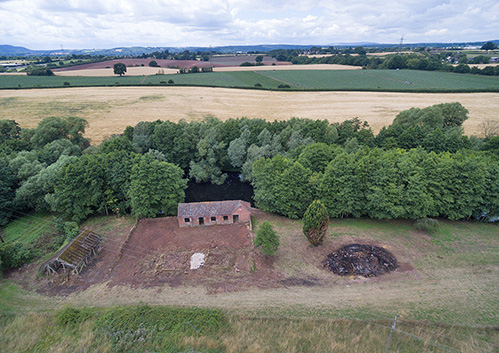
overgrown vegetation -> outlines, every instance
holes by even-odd
[[[116,352],[143,352],[147,351],[178,352],[192,351],[210,353],[328,352],[379,351],[385,348],[391,325],[390,319],[376,317],[366,318],[343,317],[333,314],[328,317],[286,317],[281,314],[273,317],[235,314],[214,309],[182,308],[140,305],[133,307],[114,307],[106,309],[75,308],[69,307],[49,314],[31,313],[0,317],[0,343],[4,349],[10,352],[35,351],[40,352],[69,351]],[[493,352],[497,332],[493,328],[485,329],[435,325],[407,320],[399,317],[390,348],[399,352],[438,352],[442,350],[450,350],[474,352]]]
[[[317,246],[322,244],[325,236],[328,229],[329,223],[329,216],[326,208],[323,203],[318,200],[314,200],[307,209],[304,214],[303,219],[303,232],[312,245]]]
[[[259,227],[256,233],[256,236],[254,242],[255,247],[260,247],[261,251],[263,255],[273,256],[277,250],[279,245],[279,237],[274,230],[270,222],[264,221]]]

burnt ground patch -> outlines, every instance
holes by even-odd
[[[371,245],[351,244],[339,249],[329,254],[325,262],[324,267],[341,276],[346,276],[351,275],[355,276],[374,277],[393,271],[399,267],[397,260],[390,252],[383,248]]]

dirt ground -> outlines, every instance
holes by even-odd
[[[98,88],[84,88],[13,90],[0,90],[0,119],[14,119],[24,128],[33,128],[44,118],[50,116],[82,116],[90,123],[85,135],[91,139],[92,144],[98,144],[113,134],[121,134],[128,125],[134,126],[141,121],[168,120],[176,122],[183,118],[187,121],[201,120],[209,116],[214,116],[222,120],[241,117],[258,118],[269,120],[285,120],[294,117],[314,119],[326,119],[331,122],[339,122],[356,117],[367,121],[376,133],[384,126],[389,125],[400,111],[415,107],[421,108],[440,103],[451,102],[461,102],[469,111],[469,118],[464,124],[465,134],[479,136],[483,133],[480,125],[484,119],[499,121],[499,93],[472,93],[438,94],[372,92],[274,92],[217,88],[191,87],[116,87],[110,88],[100,87]]]
[[[104,239],[101,251],[79,275],[70,275],[68,279],[62,274],[49,276],[46,280],[39,280],[37,287],[39,293],[54,295],[67,295],[74,292],[81,292],[94,285],[106,283],[107,287],[128,286],[132,288],[158,288],[166,285],[171,287],[188,286],[202,286],[210,293],[238,291],[250,288],[266,288],[274,286],[282,276],[273,269],[273,259],[264,257],[252,246],[253,234],[246,223],[237,224],[179,228],[176,217],[153,219],[141,219],[127,242],[128,232]],[[190,259],[193,254],[199,252],[206,254],[205,264],[196,270],[190,270]]]
[[[345,236],[328,241],[322,246],[317,248],[310,245],[304,236],[300,236],[282,239],[281,247],[289,250],[277,257],[264,257],[252,244],[254,236],[247,223],[179,228],[175,217],[153,219],[142,219],[131,233],[123,227],[114,231],[114,236],[105,236],[101,251],[79,275],[52,275],[45,278],[36,278],[36,268],[29,266],[20,272],[16,272],[10,277],[27,288],[33,288],[34,281],[38,293],[53,296],[84,295],[93,288],[105,286],[107,291],[120,290],[130,288],[138,291],[171,288],[197,288],[207,295],[265,289],[300,287],[318,287],[357,282],[390,282],[397,281],[407,276],[418,276],[410,263],[411,259],[402,248],[389,248],[400,261],[400,268],[393,273],[377,278],[352,277],[344,278],[331,274],[324,266],[328,254],[333,250],[354,242],[388,248],[387,244],[377,240]],[[205,253],[206,257],[205,264],[196,270],[190,270],[190,257],[197,252]],[[270,215],[253,208],[253,212],[260,221],[269,220],[276,224],[278,233],[282,233],[278,225],[280,217]],[[329,232],[337,232],[342,230],[332,227]]]
[[[179,228],[177,219],[173,217],[141,220],[116,267],[112,271],[113,275],[110,285],[121,285],[125,284],[142,287],[155,287],[159,285],[167,284],[174,287],[182,285],[201,285],[206,287],[208,291],[213,293],[231,291],[251,287],[265,288],[272,284],[280,276],[273,271],[272,260],[263,258],[254,248],[252,244],[253,235],[249,230],[248,224],[242,223],[237,224]],[[206,255],[205,264],[196,270],[190,270],[190,259],[193,254],[199,252]]]

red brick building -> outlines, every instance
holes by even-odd
[[[208,202],[186,203],[178,203],[178,222],[180,227],[187,226],[209,225],[218,224],[226,224],[244,222],[250,222],[251,210],[250,203],[242,200],[233,200],[229,201],[218,201]]]

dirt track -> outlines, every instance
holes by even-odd
[[[90,123],[85,135],[91,139],[93,144],[97,144],[110,135],[122,133],[127,125],[133,126],[141,121],[168,120],[176,122],[183,118],[188,121],[201,120],[211,115],[223,120],[242,117],[259,118],[270,120],[284,120],[294,117],[314,119],[326,119],[332,122],[339,122],[356,117],[367,121],[376,133],[384,126],[389,125],[400,111],[414,107],[424,107],[439,103],[450,102],[460,102],[470,111],[469,118],[464,125],[466,135],[481,135],[480,123],[485,119],[499,121],[499,93],[439,94],[354,92],[276,92],[215,88],[183,87],[115,87],[111,88],[76,88],[60,89],[4,90],[0,91],[0,119],[15,119],[22,127],[30,128],[36,127],[39,121],[48,116],[82,116]]]

